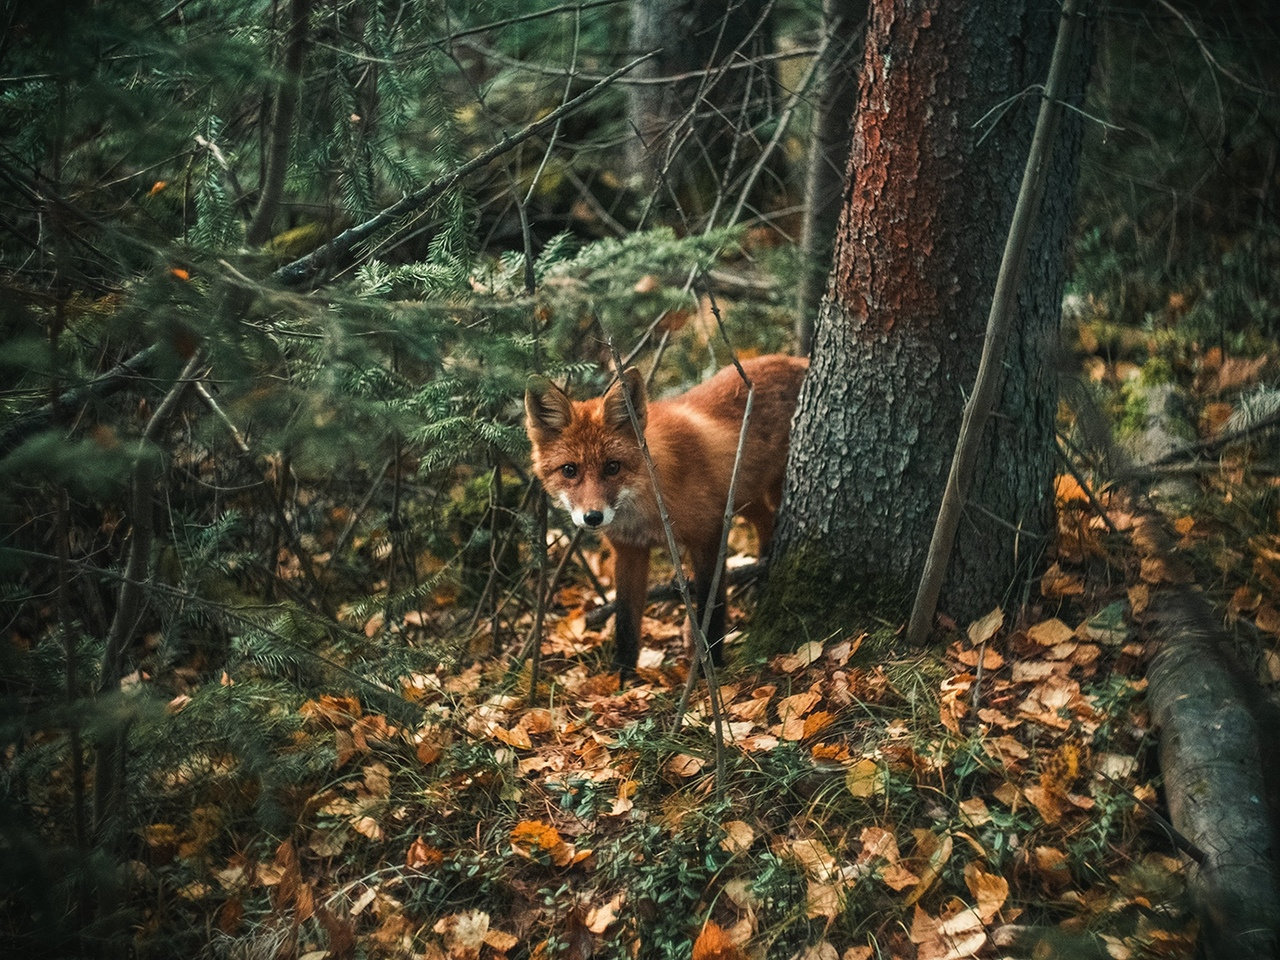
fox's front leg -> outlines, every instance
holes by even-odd
[[[616,616],[614,666],[619,669],[624,680],[633,674],[637,663],[641,634],[641,622],[647,598],[650,548],[625,544],[613,544],[615,553]]]

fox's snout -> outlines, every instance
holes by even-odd
[[[616,509],[608,505],[603,505],[587,509],[573,502],[567,492],[562,492],[559,497],[560,504],[571,516],[575,526],[583,528],[596,529],[607,527],[614,519],[616,515]]]

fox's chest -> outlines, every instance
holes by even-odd
[[[614,542],[632,546],[654,547],[665,544],[665,533],[655,504],[646,503],[646,499],[625,489],[619,496],[615,506],[616,511],[614,519],[603,531],[608,538]]]

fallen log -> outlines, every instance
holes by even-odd
[[[1205,853],[1203,861],[1189,865],[1190,890],[1200,916],[1202,948],[1211,960],[1273,960],[1280,954],[1280,849],[1277,845],[1276,812],[1280,803],[1279,712],[1247,671],[1237,663],[1228,637],[1203,597],[1189,589],[1159,590],[1148,609],[1147,626],[1160,644],[1148,670],[1150,707],[1159,739],[1159,757],[1170,816],[1175,828]]]

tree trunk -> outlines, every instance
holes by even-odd
[[[300,99],[303,65],[308,42],[308,29],[312,0],[291,0],[289,24],[287,30],[280,78],[272,114],[269,137],[265,145],[267,158],[258,201],[246,231],[246,242],[250,247],[259,246],[271,236],[271,229],[282,200],[292,144],[294,119]]]
[[[751,62],[774,49],[770,0],[735,0],[724,6],[692,0],[634,0],[630,49],[636,54],[661,51],[634,72],[640,82],[629,87],[629,118],[635,134],[631,147],[630,165],[663,208],[672,208],[687,218],[707,212],[751,164],[761,143],[753,129],[773,111],[775,92],[774,69]]]
[[[857,102],[857,68],[862,52],[861,42],[869,4],[866,0],[824,0],[822,26],[824,34],[833,38],[819,67],[818,96],[814,108],[804,199],[805,209],[801,238],[801,274],[797,303],[796,337],[800,355],[811,353],[814,323],[832,261],[833,245],[850,146],[852,120]]]
[[[1057,23],[1057,9],[1027,2],[918,3],[884,0],[872,4],[833,269],[817,325],[810,369],[797,412],[763,623],[778,615],[811,617],[817,629],[868,612],[896,620],[905,616],[926,554],[967,396],[975,380],[991,297],[1038,109],[1037,86],[1045,81]],[[1064,257],[1080,130],[1078,114],[1067,112],[1018,297],[1019,331],[1009,349],[998,409],[989,425],[942,596],[941,609],[963,620],[1012,599],[1046,544],[1051,520],[1056,390],[1052,364],[1064,276]],[[1083,57],[1074,69],[1070,100],[1078,101],[1085,71]]]

